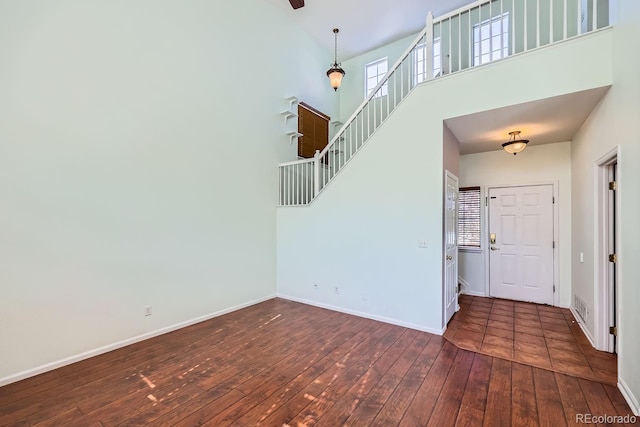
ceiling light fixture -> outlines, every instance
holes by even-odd
[[[337,62],[337,35],[339,32],[339,28],[334,28],[333,30],[335,41],[334,45],[335,47],[335,51],[334,62],[330,69],[326,73],[330,80],[331,87],[336,91],[340,86],[345,72],[340,66]]]
[[[513,131],[509,132],[510,140],[502,144],[502,146],[506,152],[516,155],[518,153],[524,150],[527,146],[529,140],[520,139],[520,135],[521,131]]]

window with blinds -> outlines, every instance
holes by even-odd
[[[330,117],[305,103],[300,102],[298,108],[298,132],[302,134],[298,139],[298,156],[302,158],[313,158],[316,150],[322,151],[328,143],[329,131],[329,123]]]
[[[481,202],[480,187],[464,187],[459,189],[458,222],[458,238],[460,247],[480,248],[481,244]]]

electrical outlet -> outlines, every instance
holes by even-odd
[[[317,283],[316,282],[313,286],[314,289],[317,290],[319,289],[319,284]]]
[[[584,261],[584,253],[582,252],[580,252],[580,262],[583,263]]]
[[[152,312],[152,306],[149,305],[144,307],[144,315],[147,316],[151,316]]]
[[[363,292],[362,295],[362,300],[364,301],[368,301],[368,294],[367,292]]]
[[[427,248],[428,246],[427,241],[425,240],[418,240],[418,248]]]
[[[336,287],[335,285],[334,292],[337,296],[340,292],[340,288],[337,286]]]

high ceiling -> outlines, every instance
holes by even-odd
[[[417,32],[424,28],[428,12],[432,11],[435,18],[471,2],[468,0],[325,0],[305,0],[305,6],[296,10],[292,8],[288,0],[264,0],[280,8],[289,15],[307,32],[333,52],[334,45],[333,28],[340,28],[338,44],[338,60],[342,61]]]
[[[471,0],[305,0],[305,6],[294,10],[288,0],[264,0],[279,8],[319,42],[333,52],[334,41],[332,29],[339,28],[338,53],[338,62],[345,60],[415,33],[424,28],[428,12],[432,11],[435,18],[473,2]],[[606,92],[607,87],[586,91],[446,120],[446,124],[460,142],[461,155],[501,149],[501,144],[509,139],[508,131],[522,130],[521,138],[530,140],[530,146],[571,140],[595,106]]]

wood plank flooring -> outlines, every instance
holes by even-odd
[[[442,337],[279,299],[275,299],[0,388],[0,426],[234,426],[445,426],[576,425],[576,414],[626,415],[631,413],[619,391],[611,385],[461,348]]]

